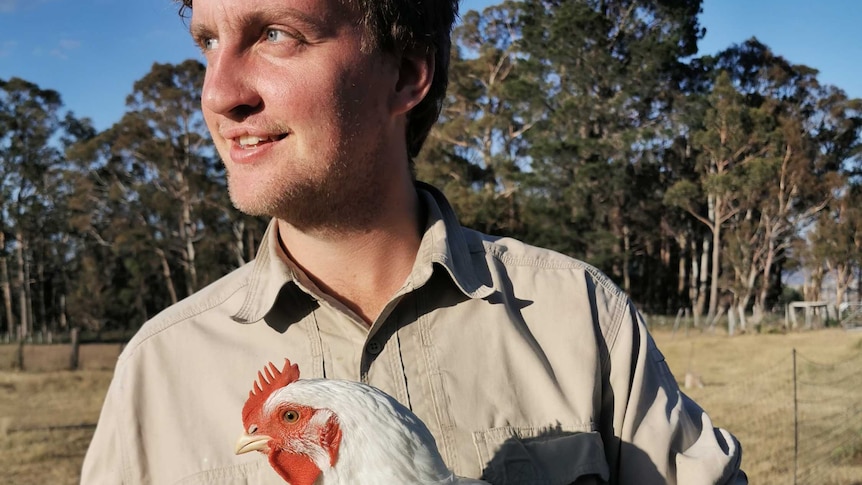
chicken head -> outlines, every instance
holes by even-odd
[[[313,485],[324,470],[335,465],[342,436],[337,416],[328,409],[321,409],[281,399],[278,392],[299,379],[299,367],[285,359],[284,367],[280,371],[271,362],[259,373],[242,411],[245,432],[236,444],[236,453],[240,454],[252,451],[259,451],[267,455],[272,468],[291,485]]]

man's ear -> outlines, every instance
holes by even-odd
[[[407,113],[424,99],[431,87],[435,71],[435,54],[432,48],[427,51],[416,49],[402,54],[398,73],[399,77],[395,87],[393,110],[394,114],[400,114]]]

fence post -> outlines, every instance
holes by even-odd
[[[77,370],[79,367],[79,329],[75,327],[71,329],[71,347],[70,366],[70,370]]]
[[[793,480],[793,484],[797,485],[798,457],[798,411],[797,388],[797,353],[795,347],[792,350],[793,374],[793,395],[794,417],[794,459]]]
[[[25,371],[24,364],[24,340],[22,337],[18,342],[16,351],[15,364],[15,368],[20,371]]]

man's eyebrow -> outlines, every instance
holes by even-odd
[[[334,22],[328,21],[332,14],[328,13],[323,19],[287,6],[267,6],[255,11],[244,13],[233,23],[237,25],[264,25],[281,21],[287,21],[298,25],[310,33],[325,36],[331,35],[335,29]],[[208,38],[213,38],[217,36],[217,32],[206,24],[198,22],[190,24],[189,31],[192,38],[198,42]]]
[[[205,39],[211,38],[215,37],[215,33],[209,26],[199,23],[194,23],[190,25],[189,30],[191,36],[194,41],[199,43]]]

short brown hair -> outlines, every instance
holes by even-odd
[[[385,52],[396,54],[408,52],[434,53],[435,63],[434,76],[428,94],[408,115],[406,138],[408,153],[410,160],[417,156],[432,127],[438,119],[447,88],[451,40],[450,35],[458,10],[459,0],[340,0],[360,12],[362,24],[371,42],[367,47],[379,47]],[[177,0],[181,5],[179,11],[181,16],[185,16],[192,7],[193,0]]]

